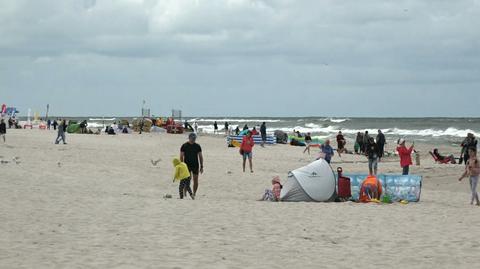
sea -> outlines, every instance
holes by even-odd
[[[276,130],[280,130],[287,133],[291,133],[295,130],[304,133],[310,132],[313,136],[328,137],[333,138],[340,130],[348,138],[352,139],[356,136],[357,132],[363,132],[368,131],[376,136],[378,128],[382,130],[389,140],[395,140],[399,138],[405,138],[411,141],[419,141],[436,144],[441,143],[460,144],[467,133],[473,133],[476,137],[480,136],[480,118],[366,118],[344,117],[186,117],[181,120],[187,121],[192,125],[197,122],[199,130],[205,133],[213,134],[214,130],[213,123],[217,122],[220,130],[224,129],[224,123],[228,122],[234,130],[238,125],[241,130],[246,124],[249,128],[257,127],[257,130],[262,122],[266,123],[268,132],[272,133]],[[106,125],[123,120],[133,121],[133,117],[72,117],[66,119],[71,119],[79,121],[86,120],[91,128],[102,128]]]

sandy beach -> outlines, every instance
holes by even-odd
[[[371,268],[372,263],[381,268],[474,268],[480,261],[480,228],[480,208],[469,205],[470,197],[468,179],[460,183],[456,181],[463,170],[463,165],[436,165],[428,154],[429,145],[416,145],[422,154],[422,165],[412,167],[411,173],[424,175],[421,203],[400,204],[314,203],[276,203],[256,201],[270,185],[271,178],[277,174],[284,181],[289,171],[306,165],[317,156],[302,154],[303,148],[281,145],[254,148],[254,174],[242,173],[241,158],[236,148],[227,148],[224,137],[200,136],[197,142],[202,146],[205,159],[205,173],[200,176],[200,188],[195,201],[177,199],[178,183],[172,183],[173,169],[171,159],[178,155],[180,146],[186,141],[186,135],[149,134],[117,135],[67,135],[68,145],[53,145],[56,132],[36,130],[8,130],[6,144],[0,143],[0,160],[7,162],[0,165],[0,268]],[[332,169],[342,166],[345,172],[368,172],[366,158],[355,155],[333,158]],[[392,157],[379,164],[379,173],[402,173],[397,158]],[[440,147],[442,152],[458,154],[459,149],[447,145]],[[150,160],[160,158],[160,162],[155,167]],[[387,149],[392,150],[394,143],[390,140]],[[171,193],[172,199],[162,198]]]

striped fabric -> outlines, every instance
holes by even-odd
[[[227,139],[227,143],[229,144],[231,140],[234,140],[241,143],[243,138],[244,137],[240,135],[238,136],[228,136]],[[267,144],[276,144],[277,142],[276,136],[269,136],[267,135],[266,145]],[[262,143],[262,139],[260,135],[255,135],[253,137],[255,144],[260,144]]]

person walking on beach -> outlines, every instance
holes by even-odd
[[[346,142],[345,138],[342,133],[343,132],[339,131],[336,138],[337,144],[337,152],[339,155],[340,158],[342,153],[346,151],[345,146]]]
[[[378,134],[376,138],[376,143],[378,147],[378,161],[380,161],[384,154],[384,149],[386,142],[385,136],[379,128],[378,133]]]
[[[355,147],[354,145],[355,153],[357,153],[358,154],[363,152],[363,136],[361,132],[358,132],[356,138]]]
[[[267,140],[267,129],[266,124],[267,123],[263,122],[260,128],[260,132],[262,141],[261,145],[263,148]]]
[[[196,133],[190,133],[188,142],[183,144],[180,150],[180,161],[186,163],[187,166],[191,174],[193,181],[193,197],[195,197],[198,189],[199,183],[199,174],[201,173],[203,174],[204,169],[203,162],[203,158],[202,149],[200,145],[196,143],[197,136]]]
[[[198,124],[195,120],[194,125],[194,132],[198,134]]]
[[[330,164],[331,162],[331,160],[334,155],[334,151],[330,144],[330,140],[328,139],[327,139],[324,144],[323,143],[320,147],[323,159],[325,159],[326,162]]]
[[[1,119],[0,124],[0,137],[2,137],[4,143],[6,143],[6,135],[7,127],[5,122],[4,119]]]
[[[246,135],[242,138],[242,142],[240,148],[240,153],[242,154],[243,160],[243,172],[245,172],[247,157],[249,162],[250,172],[253,173],[253,154],[254,140],[250,131],[248,131]]]
[[[183,199],[187,192],[189,193],[189,194],[193,201],[195,198],[190,186],[190,179],[191,181],[190,173],[188,167],[185,163],[180,161],[177,157],[173,159],[173,164],[175,168],[174,178],[173,181],[180,181],[179,186],[179,193],[180,199]]]
[[[67,121],[63,120],[60,123],[59,127],[58,125],[58,133],[57,137],[55,141],[55,144],[59,144],[60,140],[63,141],[63,144],[67,144],[66,141],[65,135],[66,127],[66,122]]]
[[[54,120],[52,125],[53,125],[55,132],[57,129],[58,124],[57,120]]]
[[[214,123],[214,134],[217,134],[218,132],[218,125],[216,120]]]
[[[305,141],[306,147],[304,151],[302,152],[304,153],[308,151],[309,156],[310,154],[310,149],[312,142],[312,138],[310,132],[308,132],[305,137]]]
[[[47,130],[50,130],[51,129],[51,125],[52,123],[50,119],[48,119],[47,122]]]
[[[480,165],[479,161],[477,157],[477,152],[476,148],[469,148],[468,152],[469,156],[465,170],[463,174],[459,179],[459,181],[468,176],[469,177],[471,192],[471,203],[469,204],[473,205],[474,201],[476,201],[476,205],[480,207],[480,202],[478,194],[476,189],[477,189],[478,182],[480,174]]]
[[[403,138],[398,141],[397,153],[398,151],[400,158],[400,164],[403,170],[402,176],[403,175],[408,175],[409,173],[409,166],[413,164],[412,161],[411,155],[414,149],[414,142],[408,149],[405,144],[406,142]]]
[[[380,153],[379,152],[379,148],[373,137],[370,137],[369,142],[366,149],[366,156],[368,157],[369,175],[377,175],[378,162]]]

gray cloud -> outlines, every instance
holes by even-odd
[[[145,98],[161,113],[166,113],[174,105],[183,108],[187,114],[274,115],[320,115],[324,114],[361,115],[443,115],[447,116],[480,115],[476,109],[461,105],[454,115],[441,109],[425,109],[432,99],[441,107],[451,106],[452,100],[462,103],[463,95],[474,96],[480,85],[480,32],[474,27],[480,23],[480,1],[400,1],[228,0],[106,0],[62,1],[48,0],[36,1],[19,0],[0,2],[0,92],[1,102],[15,103],[24,107],[43,107],[48,101],[61,114],[135,114],[135,105]],[[397,98],[398,92],[422,98],[408,98],[412,107],[405,112],[403,98]],[[358,109],[356,105],[364,98],[376,103],[375,107]],[[478,108],[480,97],[469,99]],[[346,107],[338,112],[337,99]],[[243,95],[252,97],[244,101]]]

